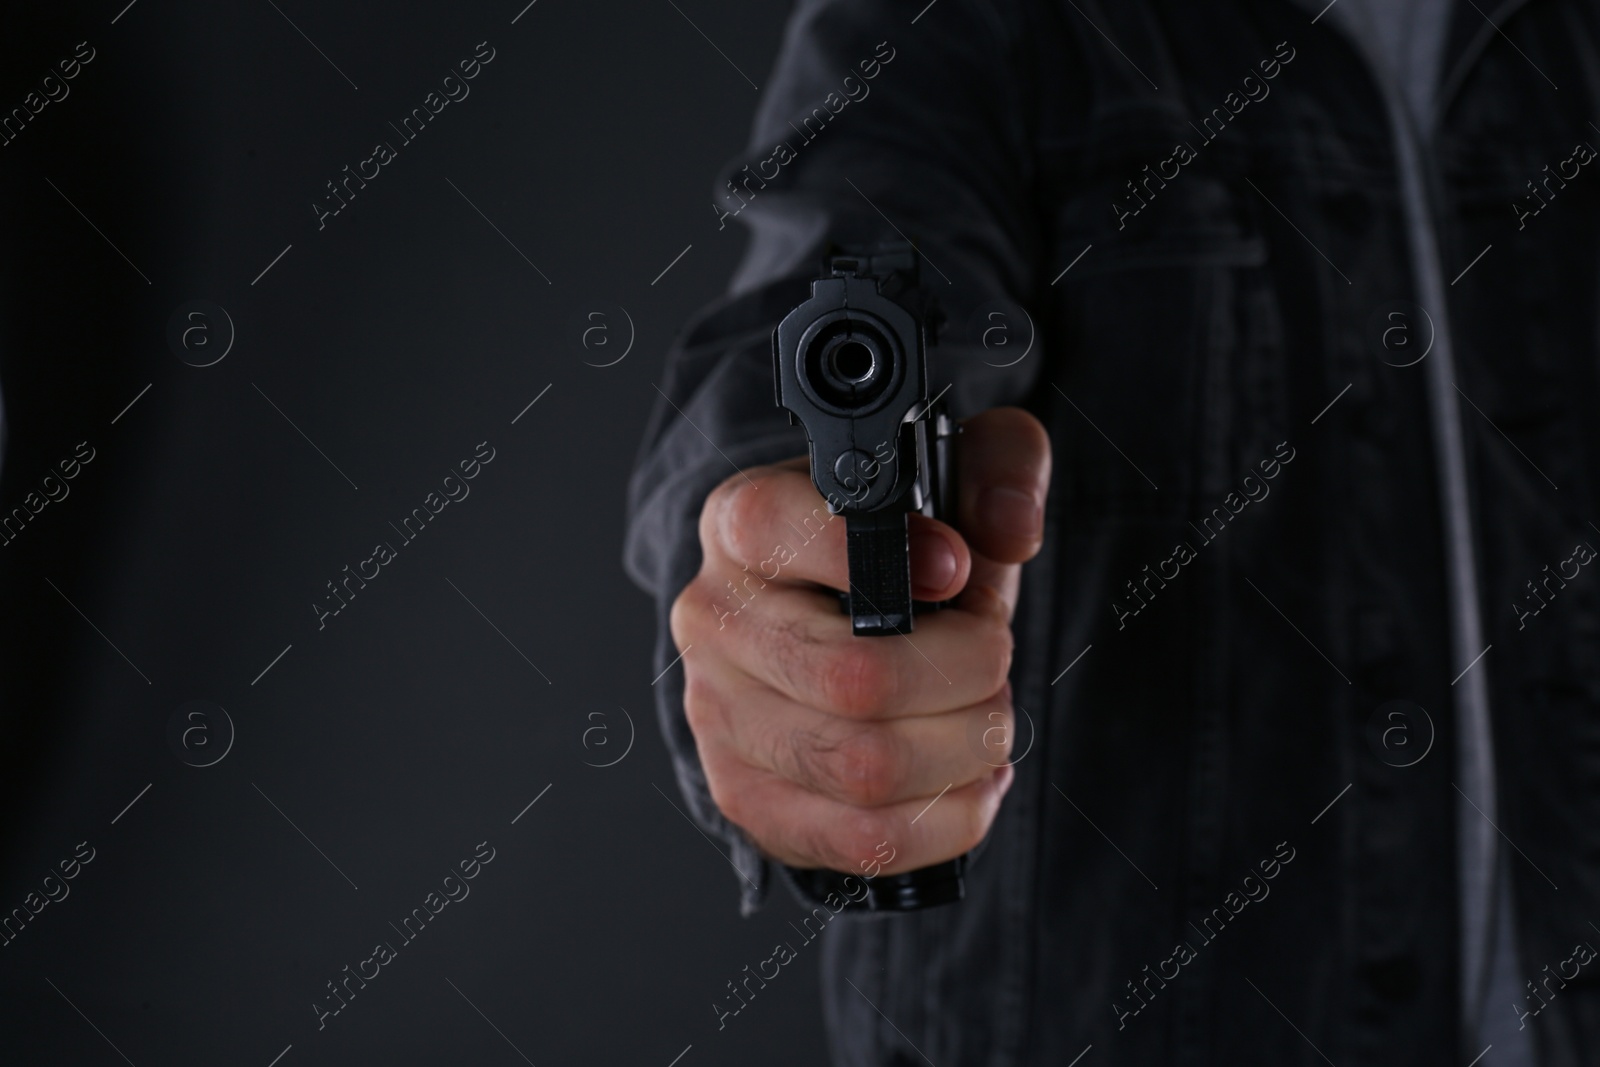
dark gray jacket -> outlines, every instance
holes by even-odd
[[[823,0],[800,4],[764,96],[749,150],[721,176],[714,216],[750,226],[754,242],[725,299],[695,318],[668,358],[668,395],[649,428],[631,493],[629,571],[658,598],[663,620],[658,667],[673,661],[664,612],[700,565],[695,520],[707,491],[738,467],[801,453],[803,441],[772,405],[769,333],[819,267],[823,245],[913,238],[925,254],[924,283],[950,317],[930,370],[960,416],[1000,404],[1028,405],[1051,429],[1056,462],[1044,551],[1024,572],[1013,681],[1027,753],[960,906],[885,920],[850,920],[827,939],[824,994],[835,1056],[843,1064],[1071,1064],[1189,1064],[1465,1064],[1480,1052],[1464,1010],[1462,863],[1474,838],[1503,850],[1534,1048],[1548,1067],[1576,1067],[1600,1056],[1600,965],[1577,947],[1600,936],[1600,578],[1595,575],[1600,388],[1600,179],[1587,171],[1600,136],[1600,15],[1596,5],[1550,0],[1457,6],[1444,56],[1434,129],[1406,130],[1356,47],[1315,10],[1281,0],[1212,4],[1111,0]],[[661,719],[693,810],[765,892],[771,870],[709,802],[673,673],[662,684]],[[1462,706],[1491,707],[1495,777],[1475,784]],[[1457,819],[1481,808],[1490,830]]]

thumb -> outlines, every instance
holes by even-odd
[[[974,550],[995,563],[1020,564],[1032,558],[1042,544],[1044,507],[1051,471],[1050,436],[1036,417],[1018,407],[991,409],[962,422],[962,433],[957,439],[958,529]]]

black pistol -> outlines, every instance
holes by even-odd
[[[907,517],[912,510],[947,521],[954,511],[954,437],[959,431],[937,396],[930,400],[926,353],[935,313],[925,307],[915,312],[891,297],[894,292],[915,292],[918,261],[914,249],[904,248],[859,255],[836,253],[827,256],[824,276],[811,282],[811,296],[782,319],[773,336],[776,403],[806,430],[813,483],[832,511],[846,519],[849,591],[840,598],[858,638],[910,634],[916,611],[937,610],[939,605],[912,602]],[[856,900],[847,890],[850,878],[868,887],[863,905],[870,911],[908,911],[962,900],[966,855],[916,871],[872,878],[826,870],[790,870],[806,891],[821,899],[831,892]]]

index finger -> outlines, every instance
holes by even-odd
[[[781,464],[753,469],[717,488],[702,512],[701,537],[711,563],[713,551],[730,565],[729,570],[748,570],[764,580],[799,585],[819,584],[842,592],[849,588],[846,518],[832,512],[811,481],[804,457]],[[971,568],[971,554],[959,533],[945,523],[914,513],[908,515],[913,595],[919,600],[938,601],[953,597],[966,584]]]

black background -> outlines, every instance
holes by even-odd
[[[788,5],[694,0],[418,4],[116,1],[8,12],[0,65],[0,110],[8,113],[84,40],[95,56],[0,154],[0,379],[7,421],[0,505],[7,515],[85,440],[96,457],[0,551],[0,848],[0,913],[9,914],[83,841],[96,857],[0,951],[0,1058],[9,1063],[269,1064],[352,1063],[615,1063],[680,1064],[820,1062],[815,946],[720,1033],[710,1005],[744,966],[769,956],[796,910],[784,894],[751,920],[737,917],[737,875],[686,818],[653,717],[652,606],[620,570],[624,487],[667,344],[688,315],[721,292],[745,240],[709,206],[715,169],[742,144]],[[322,1031],[313,1005],[450,872],[486,840],[496,858]],[[167,339],[174,312],[200,299],[224,308],[235,338],[224,359],[204,369],[186,365]],[[194,768],[168,740],[168,720],[191,699],[224,707],[236,734],[221,762]],[[391,128],[485,41],[495,57],[412,143],[403,145]],[[485,440],[496,458],[408,545],[391,530]],[[320,231],[311,205],[383,140],[398,156]],[[383,540],[399,555],[321,630],[311,605]],[[213,356],[229,330],[213,313],[192,342]],[[214,754],[228,732],[216,715],[190,748]]]

